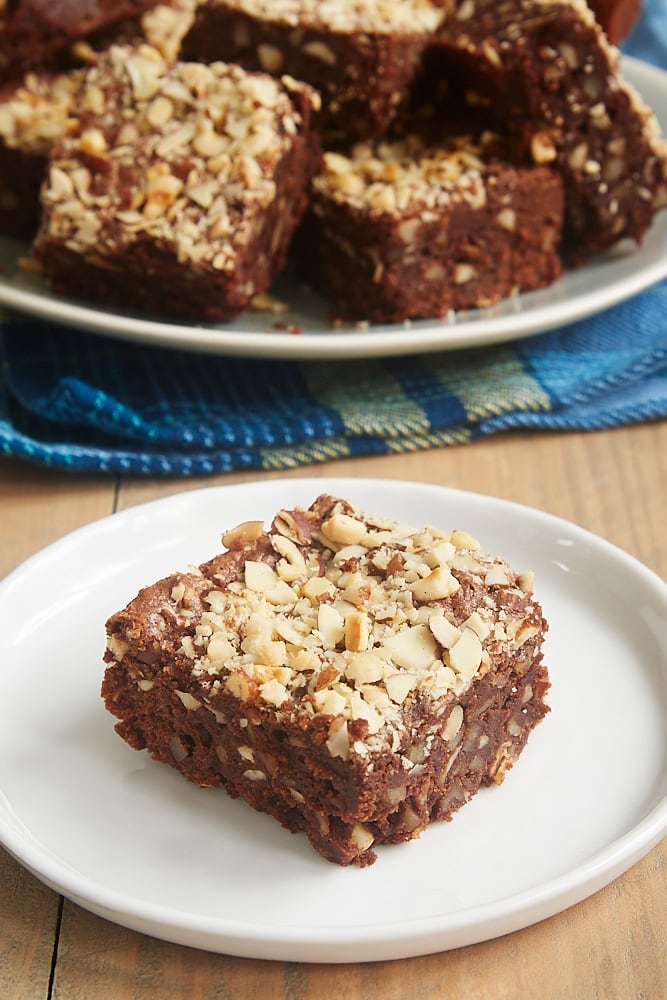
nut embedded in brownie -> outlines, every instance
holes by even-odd
[[[198,0],[164,0],[160,3],[151,3],[139,16],[119,22],[108,28],[93,33],[73,44],[68,51],[70,59],[77,65],[88,65],[96,62],[100,52],[107,50],[111,45],[130,45],[135,46],[145,43],[157,49],[167,62],[175,62],[180,58],[182,42],[192,23]]]
[[[181,57],[182,42],[193,22],[195,11],[198,5],[198,0],[168,0],[150,7],[142,16],[140,20],[140,29],[145,41],[159,50],[167,61],[175,61]]]
[[[124,610],[109,618],[102,695],[122,738],[202,786],[218,786],[274,817],[290,831],[305,831],[314,849],[330,861],[363,866],[374,862],[376,845],[414,840],[432,821],[447,820],[484,785],[499,784],[522,751],[533,727],[549,712],[544,698],[550,683],[541,655],[547,624],[532,591],[532,573],[517,574],[506,562],[483,551],[478,541],[463,530],[420,529],[366,513],[344,500],[321,494],[309,509],[279,510],[267,531],[261,522],[244,522],[222,536],[226,551],[196,569],[175,574],[141,591]]]
[[[124,22],[74,42],[63,61],[73,64],[71,68],[60,72],[36,69],[28,71],[19,79],[0,85],[0,233],[20,239],[32,239],[37,231],[41,215],[39,192],[45,177],[49,153],[56,141],[63,137],[77,109],[74,99],[81,77],[81,68],[96,63],[101,53],[114,44],[137,45],[145,42],[157,49],[168,63],[175,61],[180,50],[180,43],[192,20],[196,0],[171,0],[151,7],[131,23]]]
[[[310,87],[288,78],[278,80],[266,74],[251,74],[231,64],[167,63],[154,47],[113,46],[85,71],[73,125],[52,150],[42,196],[42,221],[33,249],[48,284],[58,293],[153,314],[212,321],[234,317],[249,305],[254,296],[266,290],[284,264],[289,242],[306,206],[310,180],[321,159],[319,140],[310,121],[320,99]]]

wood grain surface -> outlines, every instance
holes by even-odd
[[[333,966],[257,961],[212,954],[160,941],[107,922],[52,892],[0,848],[0,997],[10,1000],[163,1000],[323,1000],[339,996],[349,1000],[422,1000],[430,997],[457,1000],[515,1000],[526,997],[550,1000],[663,1000],[667,995],[667,840],[617,880],[578,905],[522,931],[470,947],[414,959]],[[667,579],[667,422],[586,434],[510,434],[457,447],[369,459],[343,460],[286,473],[262,474],[262,479],[295,476],[362,476],[429,482],[506,498],[550,511],[612,541]],[[82,525],[135,504],[193,488],[260,478],[254,473],[185,480],[77,477],[4,459],[0,463],[0,577],[51,542]]]

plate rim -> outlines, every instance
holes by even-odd
[[[402,921],[376,922],[365,927],[360,943],[351,942],[339,926],[329,928],[327,941],[321,941],[322,925],[309,937],[306,925],[283,928],[277,938],[275,925],[230,925],[229,921],[188,913],[159,903],[142,901],[77,872],[51,852],[14,814],[0,787],[0,841],[14,857],[44,883],[94,913],[135,930],[179,944],[251,958],[330,963],[383,960],[424,955],[490,939],[525,927],[555,914],[593,894],[619,876],[653,848],[667,832],[667,794],[631,828],[596,851],[586,862],[542,883],[486,903],[443,914],[409,919],[406,929]],[[558,515],[502,497],[426,482],[415,483],[381,477],[326,477],[291,477],[279,482],[300,491],[327,491],[343,496],[355,489],[394,489],[403,494],[415,489],[462,504],[471,499],[512,518],[526,514],[581,543],[592,544],[639,577],[655,592],[656,600],[667,603],[667,584],[649,567],[617,545]],[[198,495],[262,491],[259,503],[268,504],[277,481],[262,480],[198,487],[141,503],[97,519],[66,534],[19,564],[0,583],[0,594],[29,574],[45,560],[66,556],[68,546],[81,544],[107,524],[122,532],[125,523],[154,509],[196,503]],[[317,949],[311,957],[307,949]]]
[[[367,329],[350,326],[342,329],[299,333],[176,323],[127,315],[70,300],[62,300],[48,292],[25,291],[0,277],[0,305],[40,319],[73,326],[89,333],[156,347],[186,350],[190,352],[273,359],[304,360],[348,359],[446,351],[500,344],[536,335],[605,310],[654,285],[667,275],[667,257],[667,252],[612,283],[593,290],[572,294],[560,301],[541,303],[521,313],[516,307],[536,296],[547,296],[559,288],[559,281],[546,288],[508,298],[487,310],[471,310],[472,320],[462,313],[462,322],[443,320],[414,320],[403,324],[371,326]],[[640,92],[645,87],[667,90],[667,71],[631,56],[621,55],[621,71]],[[658,226],[667,246],[667,216],[654,219],[653,228]],[[627,257],[641,256],[643,248],[639,247]],[[493,309],[502,309],[502,316],[493,316]]]

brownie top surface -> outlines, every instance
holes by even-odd
[[[385,746],[429,704],[448,704],[488,671],[508,669],[525,644],[540,643],[545,627],[540,606],[532,597],[532,573],[517,574],[503,559],[483,552],[479,542],[464,530],[445,532],[431,526],[420,529],[388,519],[367,515],[345,501],[323,496],[308,510],[280,511],[267,533],[261,522],[247,522],[225,533],[223,540],[229,551],[199,568],[202,575],[185,574],[171,578],[162,592],[150,588],[110,623],[110,650],[121,662],[133,643],[151,650],[157,642],[165,651],[167,671],[174,655],[214,704],[216,692],[230,693],[242,702],[253,701],[303,726],[317,716],[338,718],[329,735],[333,756],[348,753],[347,724],[361,723],[365,734],[358,743],[370,748]]]
[[[43,202],[48,212],[43,229],[44,237],[66,241],[81,252],[99,247],[102,232],[105,246],[120,250],[142,235],[177,245],[179,260],[206,263],[223,270],[232,264],[238,249],[252,237],[254,216],[271,205],[276,196],[276,168],[304,126],[300,102],[317,103],[317,95],[306,86],[290,80],[281,81],[264,74],[250,73],[232,64],[167,63],[154,47],[143,45],[136,47],[114,46],[84,75],[74,127],[53,152]]]

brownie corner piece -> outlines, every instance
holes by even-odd
[[[279,80],[226,64],[169,63],[152,46],[111,46],[84,74],[73,126],[51,151],[46,181],[42,189],[42,222],[33,247],[49,287],[61,294],[140,311],[149,315],[208,321],[230,319],[247,307],[255,295],[265,291],[284,265],[291,237],[307,204],[309,182],[321,159],[319,140],[312,127],[312,114],[319,98],[309,87],[291,79]]]
[[[218,786],[272,816],[291,832],[305,832],[316,851],[335,864],[367,866],[376,860],[376,847],[414,840],[433,821],[447,820],[485,785],[499,785],[522,752],[531,732],[548,712],[549,675],[543,661],[543,643],[548,627],[528,573],[518,573],[499,557],[487,553],[467,531],[415,527],[364,512],[349,501],[323,494],[310,507],[279,510],[268,528],[258,521],[242,523],[223,534],[224,551],[196,569],[173,575],[145,588],[121,611],[109,617],[102,696],[122,739],[202,786]]]
[[[563,252],[568,260],[576,264],[628,237],[640,244],[655,216],[667,203],[667,163],[656,117],[633,87],[624,80],[618,50],[610,44],[586,0],[468,0],[458,8],[456,16],[447,21],[429,53],[431,70],[438,62],[443,75],[477,106],[482,105],[512,138],[515,159],[549,165],[560,173],[564,181],[565,203]]]

